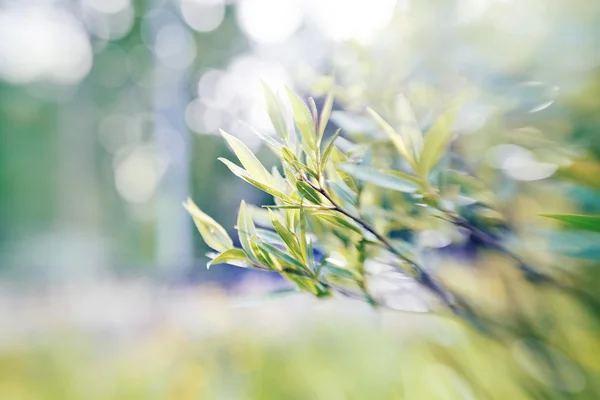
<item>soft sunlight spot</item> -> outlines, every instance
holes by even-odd
[[[179,25],[175,24],[168,24],[160,28],[155,40],[154,47],[154,51],[158,59],[167,67],[175,69],[183,69],[189,66],[194,60],[196,56],[196,48],[195,43],[189,32]]]
[[[84,5],[94,9],[100,12],[108,14],[115,14],[120,12],[130,7],[130,0],[83,0]]]
[[[312,8],[315,19],[321,30],[331,39],[335,41],[341,41],[355,39],[364,42],[368,42],[372,40],[377,31],[385,27],[392,19],[396,5],[396,0],[383,0],[357,1],[351,2],[344,0],[321,0],[314,3]]]
[[[24,8],[4,11],[0,11],[0,37],[11,40],[0,40],[0,77],[14,83],[27,83],[37,81],[45,81],[64,84],[70,84],[78,82],[88,74],[92,65],[92,49],[85,33],[74,18],[65,13],[43,8]]]
[[[295,32],[301,25],[303,18],[302,8],[299,1],[295,0],[241,0],[237,9],[237,16],[241,27],[250,38],[260,43],[269,44],[273,44],[283,42]]]
[[[201,32],[210,32],[218,28],[224,19],[225,13],[225,5],[222,0],[181,0],[180,7],[181,13],[184,20],[192,29]]]
[[[118,164],[115,170],[115,184],[120,195],[128,202],[137,204],[146,202],[152,197],[156,190],[158,183],[164,172],[166,167],[165,160],[161,159],[156,153],[147,149],[137,149],[133,151]]]

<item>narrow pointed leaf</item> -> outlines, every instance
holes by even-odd
[[[276,133],[286,140],[287,140],[288,136],[288,128],[287,123],[285,117],[285,110],[279,99],[267,85],[263,83],[263,88],[267,110],[269,116],[272,124],[275,129]]]
[[[183,205],[184,207],[192,217],[196,226],[207,245],[216,251],[223,252],[233,247],[233,243],[231,239],[224,228],[208,215],[202,212],[194,202],[189,197]]]
[[[222,162],[237,176],[261,190],[265,192],[286,202],[293,202],[291,198],[285,194],[273,187],[264,184],[253,179],[247,171],[228,160],[221,157],[217,159]]]
[[[278,151],[283,147],[283,143],[281,142],[275,137],[261,132],[256,129],[243,121],[239,121],[243,124],[253,133],[263,141],[277,151]]]
[[[335,141],[339,135],[341,129],[337,129],[332,138],[325,149],[322,156],[320,164],[321,172],[325,171],[325,167],[333,149],[336,146],[334,145]]]
[[[417,169],[420,176],[425,179],[437,164],[447,149],[453,136],[451,128],[458,108],[454,106],[440,117],[436,121],[426,134]]]
[[[342,228],[347,229],[360,234],[362,233],[361,229],[353,223],[347,220],[343,217],[330,213],[320,212],[316,212],[312,214],[322,220],[323,220]]]
[[[356,193],[352,192],[348,186],[343,183],[339,183],[332,181],[327,181],[328,186],[344,201],[349,204],[355,206],[356,204],[357,197]]]
[[[412,182],[405,181],[397,177],[370,167],[360,165],[348,164],[341,164],[339,169],[363,181],[372,183],[378,186],[398,191],[410,193],[414,192],[419,188],[416,184]]]
[[[320,204],[323,202],[322,201],[318,193],[318,192],[305,182],[303,181],[298,181],[296,185],[297,188],[299,193],[305,198],[309,201],[315,204]]]
[[[585,215],[563,214],[541,214],[541,216],[561,221],[566,227],[573,229],[579,229],[591,231],[595,231],[600,232],[600,216],[596,215]]]
[[[306,270],[306,267],[299,261],[277,248],[267,243],[262,242],[258,241],[253,242],[260,248],[280,260],[297,268],[301,270]]]
[[[253,179],[267,186],[274,186],[275,184],[274,180],[268,171],[244,143],[235,137],[226,133],[225,131],[220,130],[221,133],[231,147],[243,166]]]
[[[232,265],[238,265],[231,262],[238,262],[236,263],[244,262],[249,263],[249,260],[246,254],[242,249],[237,248],[233,248],[225,251],[220,254],[215,258],[207,264],[207,268],[209,268],[213,265],[227,263],[232,263]]]
[[[368,107],[367,111],[370,115],[377,123],[383,131],[387,134],[389,138],[397,149],[401,156],[406,159],[409,163],[414,168],[415,164],[414,159],[409,152],[405,142],[400,134],[394,130],[394,128],[388,123],[378,114],[372,109]]]
[[[333,104],[333,94],[329,93],[324,103],[321,113],[319,121],[318,144],[320,144],[322,138],[327,124],[329,120]]]
[[[273,212],[269,211],[271,222],[277,233],[281,238],[284,242],[287,248],[293,255],[297,257],[301,257],[302,253],[300,250],[299,244],[295,237],[293,233],[286,229],[276,218]]]
[[[411,154],[417,163],[423,146],[423,136],[415,115],[408,101],[404,95],[400,94],[396,99],[396,113],[400,120],[399,132],[408,144]]]
[[[309,150],[314,153],[316,150],[316,133],[313,119],[309,110],[305,103],[292,91],[288,87],[287,92],[292,108],[296,124]]]
[[[242,200],[239,210],[237,224],[238,233],[239,239],[243,249],[250,255],[255,257],[256,255],[253,250],[251,244],[251,237],[256,234],[256,229],[253,221],[250,215],[249,215],[245,201]]]

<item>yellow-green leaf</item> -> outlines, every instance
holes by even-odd
[[[415,168],[415,160],[409,152],[405,142],[400,134],[394,130],[394,128],[388,123],[378,114],[371,108],[367,108],[367,111],[370,115],[377,123],[380,127],[388,136],[402,157],[404,157],[413,168]]]
[[[410,104],[404,95],[401,94],[396,97],[396,114],[400,121],[399,132],[407,143],[410,150],[416,163],[418,161],[423,145],[423,136],[420,130],[418,122]]]
[[[302,253],[300,250],[300,246],[296,238],[293,233],[283,226],[277,219],[274,213],[270,209],[269,212],[270,218],[273,226],[280,238],[282,239],[290,253],[297,257],[302,258]]]
[[[417,169],[418,174],[425,180],[429,174],[443,156],[449,145],[453,135],[451,129],[458,109],[457,105],[454,105],[438,119],[426,134]]]
[[[293,203],[293,200],[288,196],[274,187],[266,185],[253,179],[247,171],[228,160],[221,157],[217,159],[224,163],[235,175],[239,177],[243,180],[247,182],[261,190],[285,202]]]
[[[237,248],[232,248],[223,252],[216,257],[207,264],[207,269],[214,265],[226,263],[230,263],[237,266],[243,266],[245,262],[249,261],[247,256],[245,252],[241,249]]]
[[[208,215],[201,211],[195,203],[189,198],[183,204],[184,207],[193,218],[195,224],[206,244],[213,249],[220,252],[225,251],[233,247],[233,243],[231,239],[224,228]]]
[[[321,174],[325,169],[325,167],[332,151],[335,146],[334,145],[335,141],[339,135],[341,129],[337,129],[322,155],[322,158],[320,164]]]
[[[317,191],[310,186],[310,185],[303,181],[298,181],[296,185],[299,193],[306,199],[311,202],[315,204],[321,204],[322,201]]]
[[[329,119],[331,112],[333,104],[333,94],[329,93],[323,105],[319,121],[318,144],[319,146],[321,141]]]
[[[288,134],[288,128],[287,123],[285,117],[285,110],[283,106],[280,101],[271,89],[263,82],[263,90],[268,114],[277,134],[287,140]]]
[[[244,167],[253,179],[268,186],[274,187],[275,185],[274,179],[266,169],[245,144],[235,137],[226,133],[225,131],[221,130],[220,131],[222,135],[231,147],[238,158]]]
[[[305,143],[310,151],[308,155],[314,158],[314,154],[316,152],[316,133],[313,119],[309,110],[305,103],[292,91],[288,87],[287,91],[293,111],[294,119],[303,138]],[[311,151],[313,154],[310,154]]]
[[[250,215],[249,215],[245,201],[242,200],[239,210],[237,224],[238,236],[243,249],[250,255],[256,257],[253,249],[251,243],[251,237],[256,235],[256,229],[253,221]]]

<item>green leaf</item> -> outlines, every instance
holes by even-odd
[[[418,122],[410,105],[403,93],[396,97],[396,113],[400,120],[400,127],[399,131],[407,143],[410,150],[415,161],[418,162],[423,145],[423,136],[420,130]]]
[[[303,181],[298,181],[296,186],[300,194],[309,201],[315,204],[322,204],[322,201],[320,197],[318,192],[314,189],[307,183]]]
[[[304,265],[294,258],[275,247],[265,242],[255,241],[254,243],[259,247],[276,258],[288,264],[296,267],[301,270],[306,270],[306,267]]]
[[[320,145],[327,124],[330,116],[333,104],[333,94],[329,93],[324,103],[321,113],[319,121],[318,141],[317,145]]]
[[[381,128],[388,136],[402,157],[404,157],[414,169],[416,165],[413,157],[409,152],[405,142],[400,134],[397,133],[392,126],[387,123],[384,119],[371,108],[367,108],[367,111],[370,115],[378,124]]]
[[[558,220],[564,223],[565,226],[569,228],[600,232],[600,216],[585,215],[565,214],[552,214],[549,213],[545,214],[540,214],[541,216]]]
[[[416,184],[412,182],[405,181],[395,176],[370,167],[360,165],[348,164],[340,164],[339,169],[353,176],[362,181],[369,182],[381,187],[403,192],[410,193],[414,192],[419,188]]]
[[[423,180],[420,177],[405,173],[400,171],[394,170],[382,170],[383,173],[391,175],[396,177],[402,180],[414,183],[420,186],[421,185],[423,184]]]
[[[328,275],[332,275],[338,278],[346,279],[354,281],[356,278],[355,274],[351,271],[334,265],[325,261],[322,267],[323,271]]]
[[[221,157],[217,159],[222,162],[237,176],[261,190],[265,192],[286,202],[293,203],[293,201],[290,197],[273,187],[266,185],[251,178],[249,173],[235,164],[228,160]]]
[[[357,195],[346,185],[343,183],[339,183],[332,181],[327,181],[328,186],[339,196],[342,200],[351,205],[356,206]]]
[[[209,268],[213,265],[227,263],[229,263],[233,261],[239,263],[232,265],[237,265],[241,262],[245,262],[249,261],[247,256],[245,252],[241,249],[237,248],[232,248],[223,252],[216,257],[207,264],[207,268]]]
[[[256,257],[251,244],[251,237],[256,235],[256,229],[253,221],[247,210],[246,203],[242,200],[239,210],[237,224],[238,233],[239,239],[243,249],[250,255]]]
[[[287,87],[288,98],[289,97],[293,112],[295,122],[308,148],[307,154],[313,158],[316,151],[316,133],[313,119],[309,110],[305,103],[292,91]]]
[[[270,209],[269,212],[271,222],[277,233],[281,237],[290,253],[297,257],[302,258],[302,253],[300,250],[300,246],[293,233],[283,226],[276,218],[273,212]]]
[[[197,228],[206,244],[213,249],[220,252],[223,252],[233,247],[233,243],[231,239],[224,228],[208,215],[202,212],[194,202],[189,197],[186,202],[183,203],[183,206],[192,217]]]
[[[263,90],[268,113],[272,124],[275,129],[276,133],[282,137],[287,141],[288,135],[288,126],[285,117],[285,110],[283,106],[277,97],[269,87],[263,82]]]
[[[335,146],[334,145],[335,140],[336,140],[339,135],[341,129],[337,129],[332,138],[325,149],[322,156],[320,164],[321,174],[324,170],[326,165],[332,151]]]
[[[253,179],[267,186],[274,187],[275,183],[273,178],[267,170],[244,143],[235,137],[226,133],[225,131],[221,130],[220,131],[222,135],[231,147],[243,166]]]
[[[320,212],[314,212],[313,215],[319,218],[337,226],[343,228],[348,229],[359,234],[362,233],[361,229],[351,222],[347,220],[343,217],[336,215],[332,213],[323,212],[319,211]]]
[[[454,106],[440,117],[429,130],[426,134],[417,169],[418,174],[425,180],[429,174],[443,156],[449,145],[453,135],[451,130],[451,126],[454,120],[458,108]]]

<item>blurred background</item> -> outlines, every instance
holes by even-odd
[[[590,318],[578,314],[570,339],[582,345],[574,351],[584,362],[550,349],[551,359],[536,365],[527,339],[505,346],[477,336],[459,324],[434,317],[371,311],[365,304],[337,299],[323,302],[300,296],[250,303],[242,301],[283,285],[276,277],[223,266],[206,271],[206,247],[180,203],[188,196],[232,233],[240,199],[256,205],[270,202],[269,198],[233,176],[216,158],[232,154],[218,134],[218,127],[241,138],[269,166],[277,161],[240,120],[263,132],[273,131],[263,105],[261,81],[280,93],[285,85],[320,102],[329,90],[336,94],[337,124],[347,131],[369,130],[363,109],[387,104],[399,93],[408,93],[421,121],[429,121],[447,103],[448,94],[474,87],[479,95],[459,115],[462,157],[486,177],[502,207],[509,212],[526,236],[536,233],[537,213],[560,211],[599,213],[600,99],[600,1],[585,0],[0,0],[0,399],[363,399],[598,398],[597,383],[592,383],[600,368],[600,344],[577,324]],[[598,236],[559,237],[555,245],[584,261],[564,261],[567,269],[598,264]],[[532,249],[543,260],[554,258],[537,238]],[[581,185],[554,180],[560,171],[563,177],[578,175]],[[501,262],[491,256],[482,263]]]

